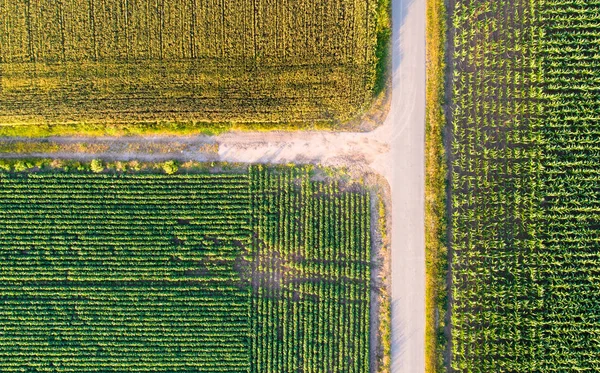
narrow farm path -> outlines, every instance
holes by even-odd
[[[392,373],[424,373],[425,297],[424,196],[425,63],[425,0],[392,0],[393,25],[392,42],[392,92],[390,110],[384,124],[367,133],[306,132],[234,132],[212,137],[204,136],[182,137],[159,136],[149,137],[52,137],[47,140],[62,144],[88,143],[105,145],[106,151],[78,152],[29,153],[30,156],[77,159],[101,158],[119,160],[135,159],[154,160],[179,158],[188,160],[260,163],[317,163],[329,166],[347,166],[358,171],[373,171],[383,176],[390,184],[392,203],[392,283],[391,287],[392,305]],[[153,144],[179,144],[171,152],[149,151],[147,147],[130,146]],[[9,153],[0,157],[12,157]]]

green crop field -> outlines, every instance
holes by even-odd
[[[0,372],[276,372],[369,372],[370,262],[370,198],[366,191],[344,190],[335,182],[313,182],[307,168],[268,169],[256,166],[243,173],[193,173],[166,175],[146,171],[93,173],[74,169],[46,169],[20,172],[1,171],[0,186]],[[14,164],[18,170],[28,167],[21,163]]]
[[[314,126],[333,126],[355,117],[370,105],[377,78],[377,55],[387,23],[384,1],[354,0],[319,1],[315,0],[237,0],[215,1],[183,0],[0,0],[0,114],[1,134],[39,134],[85,131],[182,129],[207,128],[287,126],[291,128]]]
[[[451,166],[451,223],[450,372],[600,372],[600,162],[600,3],[596,1],[561,0],[457,0],[451,10],[452,41]]]

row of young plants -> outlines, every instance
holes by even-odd
[[[261,191],[253,196],[253,223],[257,234],[254,238],[256,263],[253,269],[254,295],[252,303],[257,315],[252,327],[256,332],[251,341],[254,351],[270,350],[271,354],[253,354],[252,372],[369,372],[370,252],[370,228],[369,195],[362,192],[342,192],[338,185],[310,181],[310,175],[306,169],[293,169],[275,173],[257,169],[252,175],[253,190]]]
[[[538,320],[542,340],[541,349],[543,353],[538,363],[539,369],[546,371],[559,371],[574,370],[592,372],[600,370],[600,360],[596,352],[600,350],[600,312],[598,299],[600,259],[600,122],[598,118],[600,99],[598,81],[600,77],[600,62],[597,57],[600,53],[600,5],[597,1],[585,2],[570,0],[546,0],[539,11],[544,34],[542,45],[544,75],[543,86],[547,98],[544,102],[543,125],[539,127],[543,150],[541,159],[543,180],[541,184],[542,215],[538,230],[543,247],[535,257],[536,271],[534,275],[540,303],[543,307],[543,317]]]
[[[221,372],[323,372],[334,371],[367,372],[369,368],[370,248],[369,195],[362,191],[345,191],[337,184],[311,181],[311,169],[287,167],[279,169],[253,167],[237,173],[191,173],[174,175],[146,172],[92,171],[88,162],[82,170],[53,172],[46,163],[34,160],[29,171],[0,171],[0,323],[0,370],[7,373],[34,370],[39,372],[116,371],[145,372],[151,370]]]
[[[3,326],[0,370],[7,372],[29,370],[41,372],[100,371],[147,371],[151,369],[176,371],[239,372],[248,370],[248,289],[240,286],[240,277],[233,265],[240,255],[237,243],[249,244],[250,230],[248,215],[250,211],[248,175],[137,175],[42,171],[44,172],[6,173],[1,176],[0,207],[0,244],[3,262],[0,277],[0,322]]]
[[[499,371],[522,372],[599,371],[600,363],[596,353],[600,347],[600,315],[597,299],[599,262],[598,247],[600,232],[600,197],[598,193],[600,161],[598,136],[600,128],[596,115],[600,102],[596,84],[600,71],[597,59],[600,3],[565,0],[513,0],[505,2],[461,0],[452,8],[453,46],[453,70],[451,118],[451,190],[450,213],[451,281],[449,370],[459,372],[486,372]]]

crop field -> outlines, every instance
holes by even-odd
[[[451,319],[450,372],[596,372],[600,370],[600,304],[599,300],[600,278],[600,92],[598,84],[600,77],[600,4],[596,1],[556,0],[531,0],[491,1],[457,0],[451,12],[451,25],[454,31],[452,47],[451,163],[450,240],[451,254],[450,313]]]
[[[182,0],[0,0],[0,123],[35,133],[31,126],[40,126],[52,133],[52,128],[79,128],[156,126],[217,126],[226,122],[254,126],[280,123],[299,127],[313,125],[331,126],[354,118],[370,104],[376,79],[378,31],[381,27],[377,0],[335,0],[326,2],[313,0],[238,0],[216,1]]]
[[[243,173],[184,173],[169,175],[147,172],[92,172],[59,169],[17,172],[1,171],[0,185],[0,372],[257,372],[369,372],[370,242],[370,198],[364,191],[342,189],[337,183],[311,181],[310,171],[303,167],[271,169],[256,166]]]

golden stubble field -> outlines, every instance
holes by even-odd
[[[181,127],[225,123],[256,129],[262,126],[325,127],[345,122],[363,112],[370,105],[376,73],[377,23],[377,2],[364,0],[335,0],[326,2],[310,0],[228,0],[222,1],[166,0],[0,0],[0,115],[1,133],[12,134],[31,131],[31,127],[74,126],[81,129],[100,128],[104,126],[160,126],[167,123]],[[6,127],[22,128],[10,133]]]

